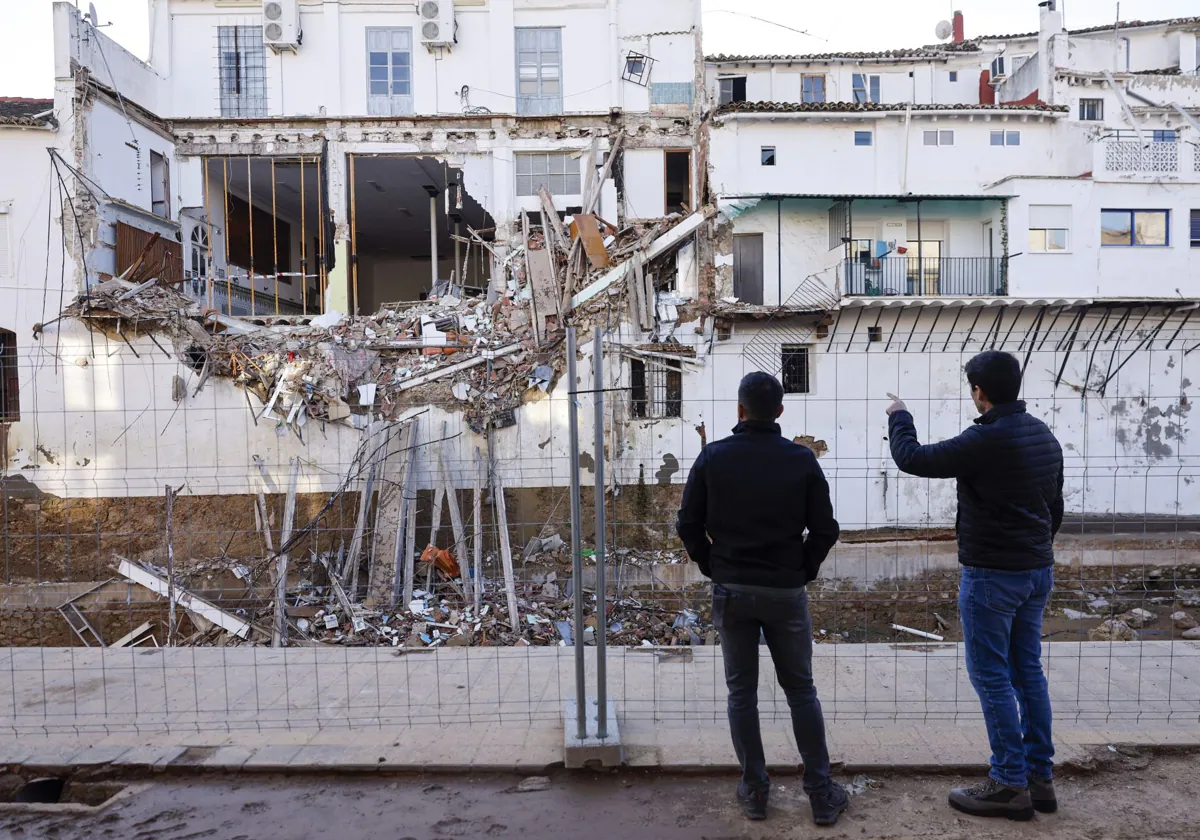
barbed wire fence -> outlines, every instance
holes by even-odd
[[[884,411],[889,391],[907,400],[924,442],[956,435],[974,419],[960,371],[981,348],[1007,349],[1023,360],[1028,410],[1048,421],[1065,447],[1068,514],[1057,548],[1056,589],[1046,616],[1046,664],[1059,720],[1200,720],[1200,648],[1183,638],[1190,616],[1200,617],[1200,546],[1195,524],[1197,461],[1189,424],[1198,333],[1179,304],[902,307],[884,300],[830,312],[780,315],[768,322],[694,320],[651,346],[610,322],[604,337],[606,377],[594,382],[585,343],[574,388],[559,357],[549,383],[532,383],[512,412],[481,426],[448,389],[425,389],[382,421],[363,408],[335,423],[280,417],[226,378],[209,379],[148,334],[123,340],[64,322],[60,334],[17,348],[21,419],[6,426],[4,578],[0,603],[0,724],[15,733],[222,730],[555,722],[576,694],[573,656],[582,642],[589,685],[596,685],[594,643],[607,640],[607,693],[623,719],[725,721],[725,694],[718,638],[711,624],[710,588],[673,536],[683,480],[701,448],[735,422],[737,381],[749,370],[766,369],[788,383],[782,433],[813,449],[829,481],[843,537],[810,590],[818,687],[831,720],[975,720],[981,716],[959,649],[954,484],[900,475],[888,457]],[[604,462],[606,587],[597,592],[594,477]],[[760,707],[764,720],[787,720],[787,704],[765,667]],[[580,576],[571,574],[571,472],[579,479]],[[571,458],[568,419],[571,399],[579,414],[579,456]],[[596,400],[601,398],[603,452],[595,444]],[[576,589],[585,597],[582,623],[572,611]]]

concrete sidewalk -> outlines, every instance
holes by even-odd
[[[277,771],[384,771],[484,770],[533,772],[562,761],[562,706],[574,696],[573,648],[468,648],[409,653],[373,648],[203,648],[112,650],[81,649],[9,649],[0,654],[0,724],[13,735],[0,748],[0,763],[56,767],[114,763],[134,767]],[[960,645],[820,645],[813,660],[835,760],[852,767],[983,765],[988,752],[977,700],[967,680]],[[1200,746],[1200,645],[1187,642],[1138,643],[1056,643],[1047,645],[1046,662],[1055,710],[1059,760],[1077,760],[1089,745]],[[736,766],[723,715],[725,698],[719,648],[618,649],[608,652],[609,691],[620,718],[627,762],[633,766],[723,770]],[[793,769],[798,761],[784,700],[765,657],[759,693],[769,761]],[[587,648],[588,685],[594,690],[595,649]]]

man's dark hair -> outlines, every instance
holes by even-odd
[[[738,391],[738,402],[743,408],[748,419],[773,423],[778,416],[783,399],[783,387],[776,378],[764,372],[753,372],[742,378]]]
[[[997,405],[1016,401],[1019,395],[1022,377],[1020,364],[1014,356],[1006,352],[991,350],[976,355],[967,364],[965,369],[969,384],[978,387],[993,405]]]

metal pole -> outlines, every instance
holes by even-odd
[[[167,646],[171,647],[176,644],[177,628],[176,598],[174,576],[173,527],[173,512],[175,492],[169,484],[165,488],[165,510],[168,598],[168,623]]]
[[[607,628],[605,556],[606,552],[606,534],[604,454],[605,413],[603,367],[603,330],[598,325],[594,328],[593,349],[593,390],[595,417],[594,442],[595,486],[595,541],[597,612],[597,738],[602,739],[607,738],[606,642]]]
[[[574,608],[573,644],[575,648],[577,736],[583,742],[587,737],[584,646],[583,641],[584,617],[581,543],[580,480],[578,419],[576,354],[576,327],[568,327],[566,339],[568,398],[569,441],[570,445],[571,536]]]
[[[430,194],[430,201],[431,250],[431,283],[430,296],[434,293],[439,279],[438,266],[439,255],[438,250],[437,207],[437,199],[436,195]]]

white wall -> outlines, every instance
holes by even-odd
[[[267,51],[268,115],[367,115],[366,28],[401,27],[413,29],[412,86],[415,114],[462,113],[464,105],[459,92],[469,86],[469,105],[501,113],[515,113],[516,65],[514,27],[563,27],[562,105],[566,113],[607,112],[612,106],[640,112],[649,109],[646,89],[620,79],[621,59],[630,49],[651,54],[655,61],[653,81],[693,82],[696,40],[692,33],[698,0],[660,0],[652,4],[630,0],[593,0],[583,3],[543,0],[492,0],[486,3],[456,3],[457,43],[452,49],[432,52],[419,44],[420,21],[415,4],[331,2],[301,6],[302,44],[294,54]],[[261,25],[260,10],[215,3],[169,0],[164,11],[170,22],[158,29],[153,47],[156,66],[169,65],[172,96],[163,113],[172,116],[214,116],[219,114],[218,75],[215,64],[218,25]]]
[[[1092,154],[1080,130],[1068,125],[1056,126],[1056,118],[1018,111],[990,117],[950,111],[933,113],[915,111],[910,131],[906,132],[904,118],[854,114],[845,119],[804,118],[771,120],[771,115],[728,114],[713,127],[711,143],[711,185],[714,192],[726,195],[786,194],[978,194],[984,186],[1014,174],[1076,176],[1093,168]],[[992,130],[1021,131],[1020,147],[992,147],[989,138]],[[923,146],[924,130],[954,130],[954,146]],[[774,167],[761,166],[761,147],[775,146],[778,161]],[[855,146],[855,131],[874,131],[872,146]],[[905,176],[905,143],[908,147],[907,180]]]

